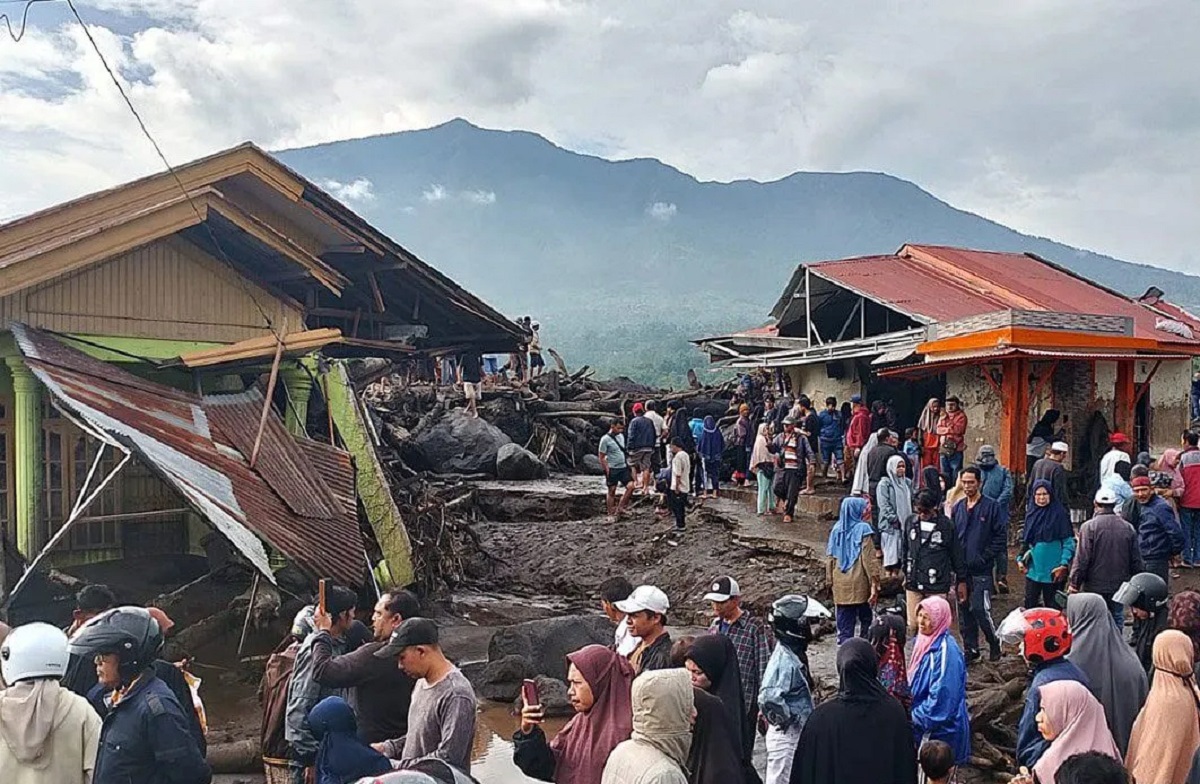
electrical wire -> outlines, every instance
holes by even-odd
[[[53,2],[57,0],[0,0],[0,2],[16,4],[24,1],[25,7],[22,13],[19,31],[14,32],[12,20],[10,16],[6,13],[0,13],[0,19],[4,22],[8,32],[14,43],[19,43],[25,35],[30,10],[36,3]]]

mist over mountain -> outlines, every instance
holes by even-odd
[[[543,343],[559,349],[573,368],[586,363],[606,374],[622,373],[649,382],[679,383],[688,366],[700,367],[705,359],[686,341],[702,335],[762,324],[798,262],[893,252],[905,242],[956,245],[988,250],[1033,252],[1127,294],[1138,295],[1154,284],[1182,305],[1200,306],[1200,277],[1123,261],[1018,232],[947,204],[911,183],[886,174],[798,172],[777,181],[702,182],[654,159],[611,161],[566,150],[533,133],[486,130],[456,119],[434,128],[338,142],[276,153],[286,163],[333,193],[394,239],[496,307],[515,316],[527,313],[542,323]]]

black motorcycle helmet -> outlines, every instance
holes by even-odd
[[[811,624],[822,617],[826,617],[830,614],[820,603],[804,595],[793,594],[782,597],[774,602],[768,614],[768,620],[777,638],[789,645],[806,646],[813,638]]]
[[[1167,583],[1155,573],[1143,572],[1133,576],[1119,587],[1112,597],[1115,602],[1153,614],[1158,613],[1167,606],[1169,597]]]
[[[124,606],[109,610],[87,622],[68,643],[69,652],[88,661],[99,655],[118,654],[120,661],[120,676],[123,684],[130,682],[155,661],[163,645],[164,638],[158,623],[144,607]]]

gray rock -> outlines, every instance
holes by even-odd
[[[604,472],[599,460],[599,457],[595,454],[588,454],[583,457],[582,464],[582,469],[585,474],[594,475],[602,475]]]
[[[510,655],[489,662],[480,674],[476,690],[480,697],[501,702],[512,702],[520,693],[523,680],[535,675],[530,659],[522,656]]]
[[[496,463],[496,474],[498,479],[505,480],[534,480],[548,477],[548,469],[535,454],[514,443],[509,443],[500,447],[497,454]]]
[[[539,700],[545,716],[550,717],[564,717],[573,716],[575,712],[569,700],[568,693],[568,684],[562,681],[544,676],[537,676],[535,680],[538,686]],[[519,695],[512,702],[514,713],[520,713],[522,706],[522,701]]]
[[[480,417],[471,417],[461,410],[455,409],[441,418],[431,426],[418,433],[407,443],[404,457],[415,470],[429,470],[442,473],[495,473],[497,453],[501,447],[512,442],[503,432]]]
[[[612,645],[615,626],[602,615],[564,617],[531,621],[507,627],[496,632],[489,642],[489,660],[494,662],[509,656],[524,657],[531,662],[534,672],[564,681],[567,676],[567,655],[589,644]]]

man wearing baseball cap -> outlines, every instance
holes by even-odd
[[[1068,579],[1068,592],[1073,593],[1082,592],[1095,593],[1105,598],[1119,633],[1123,632],[1124,606],[1114,601],[1112,597],[1121,585],[1133,575],[1145,570],[1134,528],[1116,513],[1118,499],[1114,491],[1108,488],[1101,488],[1095,495],[1094,516],[1082,525],[1079,532],[1078,546]]]
[[[1145,571],[1156,574],[1170,585],[1170,567],[1180,565],[1184,541],[1182,529],[1171,504],[1155,493],[1149,476],[1137,476],[1130,482],[1136,502],[1138,545],[1145,564]]]
[[[633,406],[633,416],[629,423],[627,435],[627,446],[629,462],[632,469],[635,488],[640,488],[643,494],[650,494],[653,490],[651,479],[654,452],[658,437],[654,423],[646,416],[644,404],[636,401]]]
[[[767,628],[748,611],[741,607],[740,590],[738,583],[732,576],[720,576],[711,583],[704,599],[711,603],[714,618],[709,627],[709,632],[729,636],[737,655],[742,686],[746,725],[746,730],[752,738],[758,714],[758,698],[767,664],[774,646],[774,642]]]
[[[665,628],[670,604],[666,594],[655,586],[643,585],[637,587],[628,598],[615,604],[616,609],[625,614],[630,633],[642,641],[630,655],[629,660],[637,674],[651,670],[671,668],[671,639]]]
[[[404,737],[372,745],[374,749],[399,762],[399,768],[408,768],[424,760],[438,759],[463,771],[469,772],[475,729],[477,704],[473,687],[457,667],[445,657],[439,643],[438,627],[434,621],[424,618],[408,618],[394,631],[386,644],[373,654],[378,658],[395,659],[399,667],[416,680],[408,713],[408,731]]]
[[[1109,436],[1110,450],[1101,458],[1099,473],[1099,478],[1102,484],[1115,470],[1118,462],[1131,463],[1129,454],[1130,444],[1128,437],[1120,432],[1114,432]]]
[[[1056,499],[1066,508],[1070,508],[1067,492],[1066,473],[1064,462],[1068,453],[1068,445],[1060,440],[1052,443],[1045,457],[1039,459],[1034,463],[1029,479],[1026,503],[1027,508],[1032,502],[1032,488],[1038,480],[1044,480],[1050,482],[1052,496]]]

